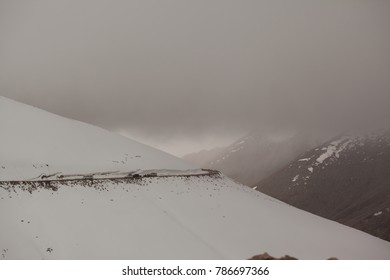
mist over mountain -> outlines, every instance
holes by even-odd
[[[286,125],[295,130],[333,126],[345,128],[365,122],[369,125],[381,121],[388,123],[390,119],[390,32],[390,2],[381,0],[332,0],[324,1],[302,0],[293,1],[235,0],[163,0],[134,1],[106,0],[31,1],[1,0],[0,5],[0,35],[2,42],[0,49],[0,94],[60,115],[93,124],[131,137],[177,155],[214,147],[226,146],[225,138],[238,139],[255,128],[264,126],[276,129]],[[197,144],[208,138],[216,139],[202,145]]]
[[[300,154],[324,142],[327,136],[312,132],[303,132],[299,133],[295,132],[275,131],[271,131],[264,129],[258,129],[239,139],[224,149],[219,148],[210,152],[204,151],[197,154],[187,155],[185,158],[192,162],[200,161],[202,167],[218,170],[233,179],[245,185],[252,186],[261,180],[282,168],[285,165]]]
[[[202,150],[198,152],[191,153],[183,156],[182,159],[186,160],[186,161],[197,165],[206,167],[210,161],[211,161],[220,154],[227,148],[223,147],[218,147],[208,150]]]

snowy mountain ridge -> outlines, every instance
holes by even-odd
[[[390,145],[390,138],[387,131],[383,129],[368,133],[354,134],[345,134],[338,137],[327,144],[321,147],[315,149],[316,153],[311,156],[307,158],[303,158],[296,160],[299,162],[304,162],[305,167],[310,173],[303,179],[305,180],[309,179],[310,174],[321,168],[324,169],[328,166],[336,162],[341,157],[345,154],[352,152],[359,151],[359,147],[363,147],[366,145],[378,145],[383,146]],[[297,178],[301,175],[297,174],[292,179],[293,182],[297,182]],[[369,155],[364,159],[363,161],[370,160]],[[289,167],[292,167],[291,163]]]

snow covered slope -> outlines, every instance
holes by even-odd
[[[178,259],[244,259],[265,251],[275,255],[289,254],[302,259],[325,259],[333,256],[344,259],[390,259],[390,243],[384,241],[364,233],[291,207],[253,190],[235,183],[225,177],[211,176],[196,176],[187,178],[176,177],[162,178],[144,178],[136,180],[116,180],[96,182],[92,184],[87,181],[69,183],[61,182],[30,189],[31,193],[18,185],[0,187],[0,259]]]
[[[182,170],[195,169],[197,168],[165,153],[94,126],[61,117],[27,105],[22,104],[0,96],[0,129],[1,133],[0,144],[0,181],[30,179],[36,178],[42,175],[49,175],[58,173],[67,174],[85,174],[99,172],[112,172],[116,171],[125,172],[140,170],[166,169],[173,170]]]
[[[241,259],[265,252],[275,255],[289,254],[302,259],[324,259],[332,256],[350,259],[390,259],[390,243],[361,232],[296,209],[234,182],[224,176],[212,171],[203,172],[171,156],[95,127],[69,120],[5,99],[0,99],[0,224],[0,259]],[[136,169],[139,176],[107,177],[128,172]],[[48,174],[60,172],[56,176],[42,177],[41,173]],[[81,176],[63,176],[77,173]],[[103,174],[110,171],[109,176]]]

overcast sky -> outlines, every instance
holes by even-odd
[[[386,0],[129,0],[0,0],[0,94],[59,114],[107,128],[178,155],[204,148],[225,145],[256,127],[319,127],[333,124],[346,125],[368,119],[390,121],[390,1]]]

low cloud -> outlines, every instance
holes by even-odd
[[[65,116],[102,126],[110,130],[139,135],[143,139],[171,142],[175,139],[183,139],[189,143],[208,138],[231,139],[257,127],[296,127],[347,126],[390,121],[390,32],[390,1],[318,1],[306,0],[296,1],[147,1],[1,1],[0,3],[0,35],[3,39],[0,48],[0,94]]]

